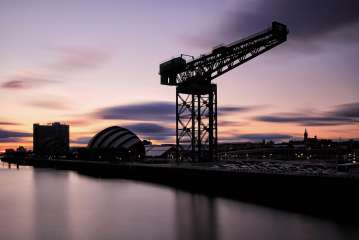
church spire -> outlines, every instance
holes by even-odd
[[[308,138],[308,133],[306,128],[305,127],[304,138],[304,142],[306,142]]]

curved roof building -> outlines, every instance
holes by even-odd
[[[134,158],[138,159],[143,157],[145,152],[143,144],[141,140],[132,132],[127,129],[117,126],[113,126],[105,129],[96,134],[88,143],[88,147],[90,150],[102,152],[121,152],[123,156],[129,158],[133,159]]]

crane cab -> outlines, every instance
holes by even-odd
[[[273,22],[272,23],[272,27],[273,35],[278,38],[281,39],[285,40],[287,39],[287,35],[289,32],[287,26],[281,23],[275,21]]]
[[[186,66],[186,60],[181,57],[177,57],[165,62],[161,64],[160,65],[160,69],[159,73],[161,77],[161,84],[164,85],[177,85],[176,78],[177,74],[185,70]]]

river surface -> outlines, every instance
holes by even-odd
[[[104,179],[85,176],[72,171],[65,171],[49,169],[34,169],[30,167],[8,168],[8,164],[0,163],[0,239],[9,240],[15,239],[38,240],[74,239],[78,240],[137,239],[151,239],[155,240],[168,239],[187,240],[236,239],[264,239],[268,240],[287,239],[359,239],[359,227],[342,225],[332,221],[241,202],[229,199],[190,193],[166,186],[136,181],[117,179]]]

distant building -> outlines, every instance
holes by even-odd
[[[4,155],[3,155],[5,159],[18,159],[25,160],[30,156],[32,152],[27,150],[25,147],[21,146],[19,146],[16,150],[12,149],[6,149]]]
[[[261,159],[280,160],[321,160],[336,163],[355,163],[359,162],[358,155],[359,157],[359,141],[355,141],[354,139],[346,141],[334,141],[330,139],[322,139],[315,136],[311,138],[306,128],[303,135],[303,139],[299,140],[291,140],[288,142],[283,142],[278,144],[262,142],[255,142],[221,143],[218,144],[218,159],[223,160],[257,160]]]
[[[46,125],[34,124],[33,127],[33,152],[37,155],[44,155],[48,156],[53,155],[58,156],[67,154],[69,150],[69,125],[66,125],[57,122],[50,124]]]
[[[145,149],[146,153],[145,152],[146,158],[153,158],[151,159],[157,158],[169,160],[173,160],[175,159],[176,149],[174,145],[145,145]]]
[[[105,129],[96,134],[89,142],[87,148],[87,156],[84,158],[100,161],[139,161],[143,159],[145,155],[145,149],[143,143],[134,133],[127,129],[117,126],[113,126]]]

